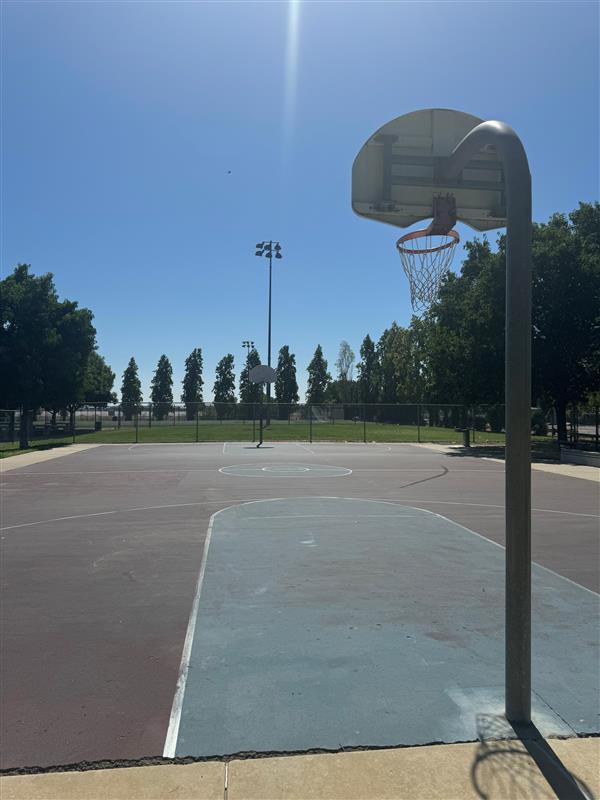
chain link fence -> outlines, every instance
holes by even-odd
[[[400,442],[490,445],[504,444],[505,409],[503,405],[413,404],[364,404],[360,403],[288,404],[263,402],[251,404],[235,403],[202,403],[86,405],[61,412],[38,410],[30,416],[28,438],[37,445],[73,442],[123,443],[239,441],[257,442],[262,419],[264,441],[283,441]],[[567,436],[569,445],[590,449],[599,449],[599,408],[572,407],[567,414]],[[532,408],[532,441],[552,443],[557,441],[556,419],[552,411]],[[17,410],[0,410],[0,441],[5,445],[18,446],[22,414]]]

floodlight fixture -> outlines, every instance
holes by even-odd
[[[255,256],[262,256],[269,259],[269,283],[268,306],[268,334],[267,357],[267,361],[269,368],[271,365],[271,309],[272,287],[272,262],[273,256],[277,259],[282,259],[282,247],[278,241],[268,240],[256,244]],[[270,403],[271,391],[271,386],[269,382],[267,385],[267,403]]]

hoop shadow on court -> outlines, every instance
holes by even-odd
[[[533,723],[523,725],[511,724],[502,715],[478,714],[477,719],[477,733],[480,744],[471,768],[471,779],[474,789],[482,800],[534,799],[554,796],[560,800],[595,800],[593,793],[584,782],[568,770]]]

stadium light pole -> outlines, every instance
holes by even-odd
[[[246,365],[247,367],[248,373],[249,371],[249,358],[251,350],[252,349],[254,348],[255,344],[253,341],[249,340],[245,340],[242,342],[242,346],[247,349]]]
[[[269,262],[269,281],[268,304],[268,346],[267,363],[270,368],[271,365],[271,331],[272,287],[272,264],[273,254],[276,259],[282,259],[281,246],[279,242],[269,241],[264,241],[256,244],[256,249],[255,256],[268,258]],[[270,402],[271,396],[271,384],[267,382],[267,406]],[[269,421],[267,416],[267,425]]]

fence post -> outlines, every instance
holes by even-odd
[[[196,404],[196,436],[195,440],[197,444],[199,441],[199,406],[200,405]]]
[[[366,434],[366,404],[363,403],[363,443],[367,444],[366,443],[367,441]]]
[[[119,405],[117,411],[117,428],[120,429],[121,427],[121,405]]]
[[[421,408],[420,403],[417,403],[417,442],[420,443],[421,441],[420,430],[421,412]]]
[[[255,431],[256,421],[256,404],[254,401],[252,404],[252,442],[254,443],[256,439]]]
[[[148,426],[150,429],[152,426],[152,403],[149,403],[148,406],[148,415],[149,419]]]
[[[312,414],[312,404],[308,404],[309,420],[309,442],[312,443],[313,441],[313,435]]]
[[[135,415],[135,443],[137,444],[139,440],[139,434],[138,430],[139,424],[139,410],[136,406]]]
[[[75,443],[75,437],[76,415],[76,411],[74,407],[71,412],[71,423],[72,439],[72,443]]]
[[[600,409],[597,405],[595,408],[595,447],[597,451],[599,448],[599,431],[600,413]]]

